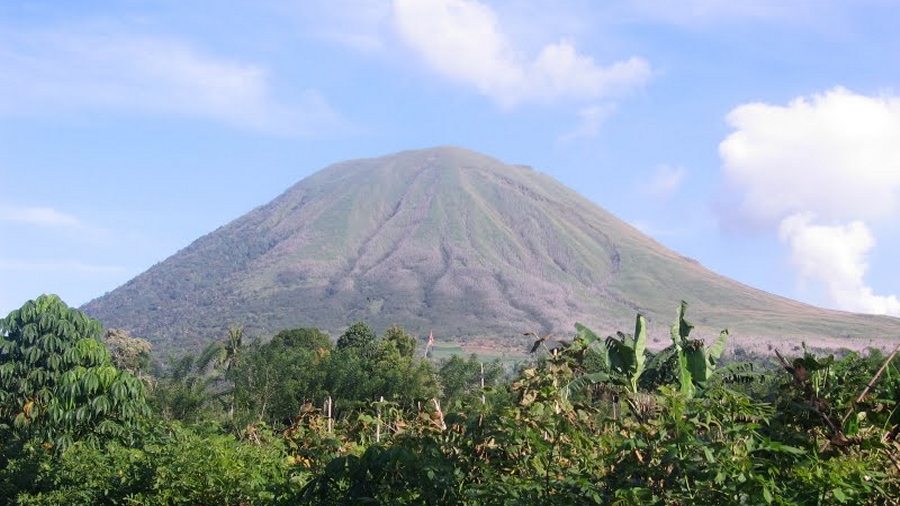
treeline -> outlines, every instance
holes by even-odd
[[[654,354],[646,349],[645,321],[638,315],[633,333],[617,333],[603,339],[581,324],[565,343],[535,336],[533,363],[510,373],[497,362],[482,364],[474,357],[454,357],[437,364],[423,358],[416,339],[395,325],[379,336],[363,323],[356,323],[334,341],[316,329],[289,329],[266,340],[247,340],[239,327],[200,353],[153,364],[149,343],[119,331],[102,332],[101,325],[53,296],[41,296],[0,321],[0,504],[141,504],[160,505],[417,504],[504,505],[549,504],[896,504],[900,491],[900,370],[891,356],[873,349],[866,355],[774,357],[767,364],[723,361],[727,331],[708,344],[692,337],[684,303],[677,310],[670,347]]]
[[[231,328],[227,338],[208,347],[198,355],[188,355],[172,360],[155,371],[150,380],[150,403],[163,419],[193,423],[213,420],[236,435],[249,425],[261,423],[282,431],[293,423],[302,406],[309,405],[330,410],[332,419],[345,419],[367,410],[373,401],[384,399],[410,410],[434,399],[462,403],[480,384],[480,365],[474,357],[465,360],[455,356],[437,368],[417,352],[417,340],[399,326],[391,326],[380,337],[365,323],[359,322],[352,325],[333,343],[329,336],[314,328],[302,328],[282,331],[266,342],[258,341],[246,342],[240,328]],[[495,384],[504,374],[499,362],[488,363],[484,377],[489,385]]]

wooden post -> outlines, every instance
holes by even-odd
[[[486,401],[485,395],[484,392],[485,385],[484,370],[484,364],[485,363],[481,362],[481,371],[480,382],[482,394],[481,395],[481,399],[482,405],[485,405]]]
[[[327,426],[327,430],[329,434],[332,434],[333,430],[332,407],[333,400],[331,396],[329,396],[326,401]]]
[[[379,404],[377,408],[377,412],[376,435],[376,443],[380,443],[381,437],[381,405],[383,404],[384,400],[383,396],[380,396]]]
[[[439,420],[439,427],[441,431],[446,430],[446,424],[444,419],[444,415],[441,409],[440,403],[436,398],[432,398],[433,403]]]

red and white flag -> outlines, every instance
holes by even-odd
[[[432,347],[434,343],[433,331],[431,331],[428,338],[427,347]]]

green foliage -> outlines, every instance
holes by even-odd
[[[148,400],[156,413],[165,420],[174,420],[186,422],[195,422],[207,419],[212,415],[215,407],[212,396],[212,388],[217,378],[209,374],[210,353],[199,355],[187,354],[177,358],[169,358],[165,367],[157,369]]]
[[[232,326],[223,340],[211,343],[199,354],[185,354],[177,358],[169,357],[167,365],[157,370],[151,400],[157,411],[166,420],[176,420],[189,422],[210,419],[220,406],[226,411],[230,421],[234,414],[235,401],[233,388],[226,384],[231,380],[229,373],[243,362],[248,347],[243,338],[243,328]]]
[[[19,483],[15,489],[7,488],[7,497],[22,505],[54,505],[63,504],[88,506],[99,505],[232,505],[236,506],[274,504],[284,497],[292,487],[283,443],[276,438],[257,439],[252,442],[242,442],[229,435],[200,432],[174,424],[160,426],[145,434],[139,447],[129,447],[113,442],[98,447],[76,442],[57,457],[36,448],[30,458],[38,470],[29,483]],[[0,487],[6,483],[4,474],[0,472]]]
[[[610,370],[616,375],[626,380],[631,392],[636,393],[638,389],[638,383],[644,371],[647,336],[646,331],[646,321],[643,315],[638,314],[636,318],[635,331],[633,335],[620,332],[615,336],[609,336],[606,341]]]
[[[43,295],[29,302],[0,321],[0,428],[23,439],[32,438],[63,448],[83,438],[104,437],[128,438],[147,411],[141,382],[129,373],[116,369],[100,339],[101,324],[67,305],[54,295]]]
[[[330,360],[333,354],[328,336],[315,329],[298,329],[279,333],[270,343],[254,342],[246,352],[241,362],[226,375],[232,387],[235,411],[234,427],[241,428],[248,423],[259,421],[278,426],[290,425],[302,404],[309,402],[322,403],[327,396],[327,377]]]
[[[415,354],[416,344],[416,338],[409,334],[400,326],[394,324],[385,331],[381,338],[381,342],[382,348],[386,347],[390,347],[396,350],[401,357],[410,358]]]
[[[722,354],[730,336],[728,329],[721,331],[711,347],[707,348],[702,339],[690,339],[689,335],[694,326],[685,320],[685,316],[688,304],[682,300],[676,318],[671,327],[672,346],[670,353],[668,349],[659,354],[667,361],[656,364],[659,368],[671,366],[670,357],[676,365],[674,375],[678,378],[681,392],[686,395],[692,396],[698,393],[702,394],[710,381],[717,378],[730,383],[750,380],[757,377],[752,364],[747,362],[733,363],[722,369],[717,369]]]
[[[636,316],[634,335],[619,332],[614,336],[607,336],[603,347],[594,346],[600,340],[593,331],[580,323],[576,323],[577,334],[572,343],[566,347],[566,368],[577,374],[563,390],[566,396],[574,390],[601,383],[622,387],[632,395],[637,394],[642,377],[645,373],[648,353],[646,346],[647,341],[646,320],[642,314]],[[619,396],[610,391],[614,398]]]
[[[116,367],[132,374],[138,375],[147,369],[149,365],[152,347],[151,343],[145,339],[131,336],[125,329],[107,329],[103,337],[103,342],[110,354],[111,360]]]
[[[310,351],[329,351],[333,348],[330,338],[327,333],[322,332],[316,328],[298,328],[296,329],[284,330],[275,335],[272,340],[272,347],[278,347],[283,350],[298,349],[298,348]]]
[[[688,355],[691,350],[685,348],[690,344],[688,340],[689,335],[694,326],[685,320],[685,315],[687,308],[687,302],[682,301],[679,307],[676,319],[671,328],[671,335],[678,365],[677,374],[680,384],[680,389],[681,393],[687,396],[693,396],[695,388],[688,359]],[[693,344],[691,349],[696,349],[697,344]]]
[[[301,499],[304,504],[331,505],[360,504],[366,503],[400,505],[422,504],[435,505],[455,503],[455,479],[453,467],[437,452],[423,452],[421,448],[410,448],[401,444],[389,446],[372,445],[360,456],[352,455],[338,457],[331,461],[320,476],[304,489]]]
[[[467,359],[457,355],[452,356],[441,363],[438,373],[442,393],[441,397],[442,403],[446,406],[460,407],[466,405],[471,406],[481,402],[482,397],[495,393],[505,377],[505,372],[501,363],[498,359],[488,363],[481,362],[476,355],[472,354]],[[482,389],[482,379],[484,386],[485,390]]]
[[[793,360],[779,355],[781,370],[768,370],[766,380],[750,384],[728,382],[746,372],[741,365],[721,362],[728,335],[723,332],[709,348],[692,339],[683,303],[673,326],[673,346],[656,354],[647,351],[643,319],[638,316],[634,335],[618,334],[603,341],[581,324],[572,342],[558,344],[505,385],[499,363],[485,369],[485,391],[480,388],[481,365],[475,357],[447,359],[436,372],[429,362],[414,358],[405,333],[399,326],[364,346],[331,346],[327,336],[311,328],[281,332],[268,342],[224,339],[231,361],[216,361],[214,351],[172,363],[167,373],[198,380],[181,402],[185,419],[202,420],[222,400],[212,417],[224,421],[183,426],[174,422],[134,428],[132,446],[113,440],[76,441],[63,449],[49,448],[36,439],[14,446],[4,439],[0,480],[0,504],[124,504],[329,505],[348,504],[567,505],[571,504],[742,505],[890,504],[900,493],[900,371],[891,356],[850,354],[820,358],[807,351]]]
[[[208,429],[163,425],[143,435],[142,444],[132,449],[113,442],[102,447],[74,444],[57,460],[39,446],[0,472],[0,492],[22,504],[266,504],[436,504],[482,505],[531,504],[801,504],[888,504],[900,491],[900,470],[894,470],[890,455],[900,453],[900,445],[883,439],[898,428],[868,423],[869,417],[862,417],[858,441],[823,453],[818,447],[827,435],[797,422],[799,414],[714,383],[702,397],[684,395],[677,384],[629,396],[638,406],[618,419],[603,416],[604,397],[568,402],[562,388],[578,372],[583,343],[574,342],[557,350],[535,369],[527,369],[510,385],[516,400],[511,404],[464,405],[456,414],[445,414],[436,401],[411,410],[389,402],[369,403],[356,418],[330,419],[320,410],[306,404],[293,424],[279,435],[258,424],[247,427],[242,440]],[[830,364],[856,383],[865,382],[878,362],[853,355]],[[889,382],[874,386],[873,398],[881,398],[894,387]],[[873,412],[896,409],[896,398],[887,406],[872,406]]]
[[[308,403],[319,406],[331,398],[334,417],[346,416],[383,397],[394,402],[407,404],[436,396],[438,388],[432,363],[414,357],[414,339],[400,327],[391,327],[380,340],[365,324],[356,324],[347,331],[334,349],[327,336],[316,329],[297,329],[280,332],[268,343],[253,342],[236,368],[225,375],[232,388],[235,411],[234,427],[261,420],[274,426],[285,427],[291,424],[302,406]]]
[[[368,358],[374,353],[377,341],[377,336],[373,330],[364,322],[359,321],[350,326],[337,340],[337,348],[340,350],[353,350],[361,356]]]

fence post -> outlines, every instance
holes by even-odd
[[[485,386],[484,369],[484,364],[485,363],[481,362],[481,374],[480,378],[481,392],[481,399],[482,405],[485,405],[486,401],[484,390]]]
[[[377,412],[376,435],[376,443],[380,443],[381,437],[381,425],[382,421],[381,416],[381,407],[384,402],[383,396],[380,396],[379,405],[378,403]]]

